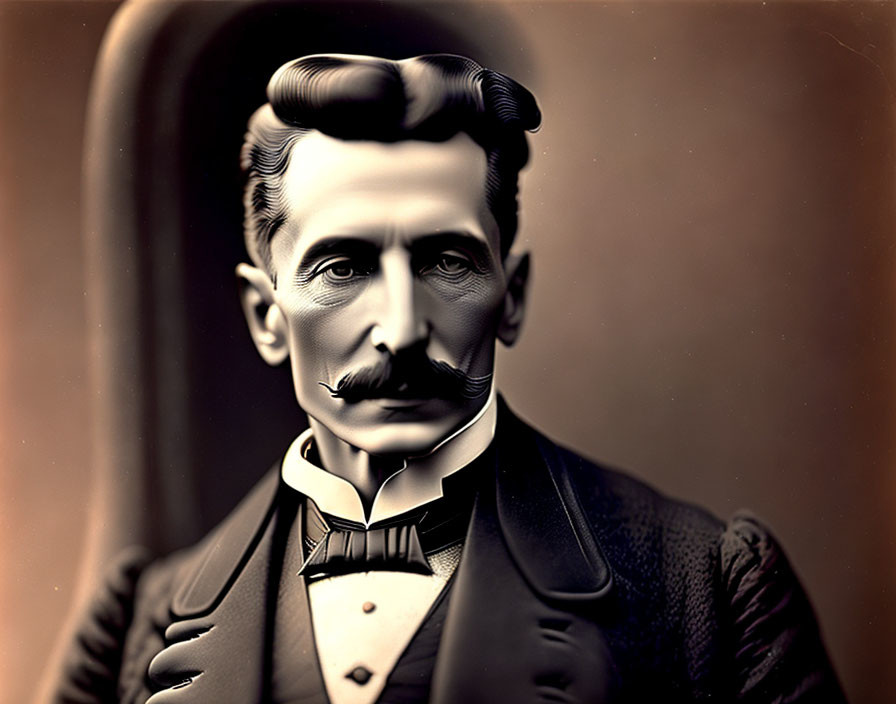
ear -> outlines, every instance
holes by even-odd
[[[241,262],[236,269],[242,306],[248,325],[251,336],[260,355],[271,366],[280,365],[288,356],[288,326],[284,315],[274,300],[274,286],[269,276],[264,270]]]
[[[530,261],[528,252],[521,254],[507,254],[504,266],[508,282],[507,291],[505,295],[503,315],[498,327],[497,336],[505,345],[509,347],[515,344],[520,332],[524,318],[526,297],[530,268]]]

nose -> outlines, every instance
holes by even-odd
[[[394,355],[425,340],[429,333],[429,328],[415,294],[416,279],[411,264],[410,253],[402,249],[387,249],[381,256],[380,266],[383,295],[377,311],[377,321],[371,331],[371,342],[379,350],[388,352]]]

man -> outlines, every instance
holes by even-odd
[[[253,262],[237,268],[250,336],[266,363],[290,361],[296,396],[311,425],[242,504],[198,546],[153,563],[136,553],[125,556],[81,631],[60,701],[401,703],[678,701],[815,702],[843,701],[806,597],[776,543],[754,519],[741,513],[727,524],[558,447],[516,418],[498,397],[492,383],[496,340],[513,345],[523,320],[529,258],[511,251],[517,216],[517,174],[529,158],[525,134],[541,121],[534,98],[520,84],[458,56],[435,55],[395,62],[371,57],[317,55],[290,62],[276,72],[268,87],[268,103],[252,116],[243,152],[247,246]]]

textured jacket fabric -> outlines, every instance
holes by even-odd
[[[431,701],[437,704],[556,702],[655,702],[834,703],[845,701],[821,640],[811,606],[779,546],[764,527],[747,513],[737,513],[726,525],[699,508],[670,499],[630,477],[592,463],[544,438],[501,406],[492,472],[483,472],[461,562],[453,579],[432,680]],[[256,702],[269,700],[272,613],[282,565],[284,515],[295,509],[296,493],[281,484],[276,467],[224,522],[197,546],[154,562],[138,550],[123,554],[85,618],[58,690],[57,702]],[[327,704],[314,647],[305,593],[297,596],[305,633],[296,645],[297,664],[306,678],[302,704]]]

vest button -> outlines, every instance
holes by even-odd
[[[363,685],[367,683],[372,675],[370,671],[363,667],[360,666],[353,669],[346,677],[352,680],[358,684]]]

